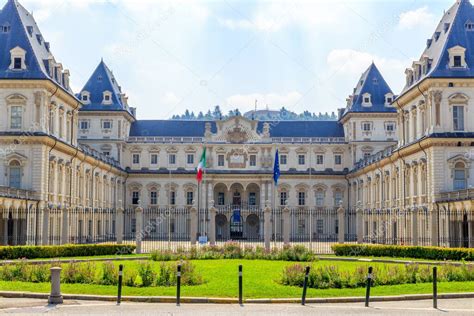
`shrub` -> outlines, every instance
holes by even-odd
[[[138,276],[140,277],[141,281],[141,286],[147,287],[152,285],[154,283],[156,276],[149,262],[140,262],[138,269]]]
[[[61,282],[66,283],[72,283],[72,284],[76,283],[89,284],[94,283],[95,277],[96,268],[96,264],[93,262],[80,263],[70,262],[70,263],[62,265],[62,278]]]
[[[151,259],[155,261],[169,261],[182,260],[205,259],[255,259],[274,260],[297,261],[312,261],[316,259],[316,256],[306,247],[299,245],[294,246],[288,245],[284,246],[282,249],[274,248],[267,252],[262,246],[253,247],[248,245],[242,248],[238,242],[228,242],[221,246],[212,246],[192,247],[190,251],[186,251],[182,250],[173,252],[169,250],[152,252]]]
[[[97,244],[99,245],[71,245],[49,246],[0,246],[0,259],[6,260],[10,260],[26,258],[28,259],[39,258],[75,257],[86,256],[116,255],[131,254],[137,248],[133,245],[131,245]]]
[[[117,285],[118,283],[118,270],[117,270],[112,262],[109,261],[102,264],[102,268],[100,276],[98,282],[98,284],[105,285]]]
[[[329,265],[325,266],[311,267],[308,282],[308,287],[320,289],[335,288],[349,288],[366,287],[367,278],[367,265],[361,265],[356,267],[354,271],[343,270],[339,270],[338,266]],[[432,282],[432,271],[431,266],[427,265],[409,264],[390,264],[388,265],[379,265],[374,269],[373,278],[373,286],[423,283]],[[461,266],[445,265],[438,268],[438,281],[474,281],[474,266],[465,264]],[[303,285],[305,270],[304,265],[297,263],[284,268],[279,282],[284,285],[299,286]]]
[[[468,248],[447,248],[423,246],[409,246],[387,245],[363,245],[359,244],[355,245],[351,244],[337,244],[332,245],[332,249],[337,256],[363,256],[386,257],[400,257],[424,259],[437,260],[459,260],[474,261],[474,249]]]

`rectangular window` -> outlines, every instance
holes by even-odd
[[[318,154],[317,156],[316,154],[316,164],[321,165],[323,164],[324,160],[324,159],[323,155]]]
[[[105,156],[110,156],[110,152],[108,151],[104,151],[101,153]]]
[[[286,205],[286,202],[288,198],[287,193],[286,191],[282,191],[281,193],[280,191],[280,205]]]
[[[187,164],[194,164],[194,154],[187,154]]]
[[[11,125],[10,125],[12,129],[21,129],[22,127],[22,107],[20,106],[12,106],[11,109]]]
[[[9,170],[10,171],[9,178],[9,185],[10,187],[20,189],[21,187],[21,167],[19,166],[11,166]]]
[[[105,129],[111,129],[112,125],[112,122],[110,121],[103,121],[102,124],[102,128]]]
[[[334,157],[334,164],[337,165],[341,165],[342,163],[342,155],[338,154],[337,153]]]
[[[335,223],[335,234],[338,234],[339,232],[339,222],[336,218]]]
[[[395,125],[392,123],[387,123],[386,126],[386,131],[389,132],[393,132],[395,129]]]
[[[150,204],[155,205],[157,204],[157,195],[158,197],[157,191],[151,191],[150,194]]]
[[[15,57],[14,60],[14,69],[22,69],[22,58],[19,57]]]
[[[225,204],[225,196],[224,192],[218,192],[217,204],[222,206],[223,205]]]
[[[256,162],[257,158],[256,160],[256,155],[250,155],[250,157],[249,162],[250,166],[256,166]]]
[[[80,128],[81,130],[85,130],[89,128],[89,122],[87,121],[81,121],[80,124]]]
[[[298,193],[298,205],[300,206],[304,206],[305,204],[305,192],[303,191],[299,192]]]
[[[194,197],[194,193],[193,191],[189,191],[187,192],[186,193],[186,204],[188,205],[192,205],[193,203]]]
[[[464,107],[462,106],[453,106],[453,129],[456,131],[463,131],[464,129]]]
[[[156,154],[151,154],[150,161],[152,165],[157,165],[158,163],[158,155]]]
[[[364,122],[366,123],[362,123],[362,127],[363,131],[370,131],[372,130],[372,126],[370,122]]]
[[[176,201],[176,193],[175,191],[171,191],[170,193],[169,200],[170,205],[175,205]]]
[[[132,194],[132,204],[137,205],[139,201],[139,192],[137,191],[133,191]]]
[[[218,155],[218,165],[219,167],[223,167],[224,165],[224,155]]]
[[[454,170],[454,190],[461,190],[466,189],[466,183],[465,174],[465,170]]]
[[[321,191],[317,191],[319,192],[316,192],[316,206],[320,207],[324,206],[325,193]]]
[[[338,206],[342,205],[343,197],[343,195],[341,191],[337,191],[335,192],[334,201],[334,206]]]
[[[316,230],[317,234],[323,234],[324,232],[324,223],[323,219],[318,219],[316,222]]]
[[[303,235],[305,232],[305,220],[303,219],[299,219],[298,222],[298,233],[299,235]]]
[[[132,163],[135,164],[139,164],[140,162],[140,155],[138,154],[133,154],[132,157]]]
[[[280,154],[280,165],[286,165],[287,163],[287,155],[282,154],[281,156]]]
[[[256,193],[254,192],[250,192],[249,195],[249,202],[248,200],[249,205],[254,206],[256,205]]]
[[[172,165],[176,164],[176,155],[174,154],[169,154],[169,164]]]
[[[453,57],[453,61],[454,67],[462,67],[461,56],[457,55]]]
[[[301,154],[302,155],[298,155],[298,164],[300,165],[304,165],[305,163],[305,155]]]

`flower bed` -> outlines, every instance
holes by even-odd
[[[360,265],[354,270],[343,270],[337,265],[332,265],[328,266],[311,266],[308,282],[308,287],[317,289],[340,288],[355,288],[367,286],[367,265]],[[378,265],[373,274],[373,285],[389,285],[408,284],[432,282],[432,267],[428,265],[408,264],[403,265],[399,264],[389,264],[385,265]],[[438,282],[451,281],[474,281],[474,266],[470,265],[455,266],[451,265],[444,265],[438,268]],[[281,276],[280,283],[284,285],[299,286],[303,286],[305,271],[305,266],[299,263],[285,267]]]
[[[50,273],[49,268],[53,266],[62,266],[61,279],[61,283],[70,284],[118,285],[118,269],[116,265],[109,261],[103,263],[89,262],[78,263],[74,262],[63,264],[37,264],[33,265],[23,261],[22,262],[7,264],[0,267],[0,280],[5,281],[13,281],[32,282],[37,283],[50,281]],[[176,285],[176,274],[178,262],[161,262],[158,267],[147,261],[138,261],[131,264],[124,269],[123,283],[125,286],[138,287],[165,286],[171,286]],[[181,285],[198,285],[204,283],[202,276],[196,272],[193,264],[188,261],[179,262],[182,267]]]

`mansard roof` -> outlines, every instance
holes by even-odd
[[[80,100],[83,92],[89,92],[89,101],[84,103],[84,104],[80,111],[128,111],[133,117],[134,115],[126,101],[126,97],[112,72],[102,59],[96,68],[79,94],[77,95]],[[104,96],[104,92],[110,92],[111,96],[110,102],[106,104],[103,103]]]
[[[206,123],[211,123],[211,133],[217,133],[216,121],[180,120],[138,120],[132,123],[130,131],[130,136],[135,137],[150,136],[173,137],[203,137],[205,133],[205,129]],[[336,121],[259,121],[257,125],[257,132],[262,133],[265,123],[269,123],[271,137],[344,137],[343,125]]]
[[[389,94],[393,95],[392,91],[387,83],[374,63],[372,63],[362,75],[353,91],[353,94],[349,96],[348,104],[344,112],[343,116],[351,112],[360,112],[364,113],[369,112],[396,112],[396,109],[390,106],[386,106],[386,95]],[[366,94],[370,94],[371,105],[367,106],[363,105],[363,99]]]
[[[426,47],[421,56],[420,63],[429,62],[424,73],[422,72],[412,81],[407,80],[403,92],[407,91],[418,82],[428,77],[437,78],[447,78],[452,77],[461,78],[474,77],[474,9],[469,0],[457,0],[455,4],[448,10],[444,14],[431,38],[427,40]],[[467,67],[463,68],[449,68],[449,49],[456,46],[460,46],[466,49],[465,55]],[[407,69],[412,71],[414,69]]]
[[[57,68],[50,69],[58,65],[50,51],[50,44],[45,41],[32,15],[20,4],[15,0],[9,0],[0,11],[0,79],[45,79],[53,81],[66,91],[73,95],[71,90],[68,85],[65,72],[59,72]],[[20,47],[25,53],[25,61],[26,69],[22,70],[14,70],[10,69],[11,59],[10,50]]]

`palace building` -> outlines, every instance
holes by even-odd
[[[205,234],[210,240],[223,239],[302,241],[349,241],[474,247],[474,188],[474,169],[471,165],[474,153],[474,8],[468,0],[458,0],[445,13],[418,60],[407,66],[405,87],[397,95],[392,91],[375,64],[371,64],[358,80],[335,121],[257,120],[238,115],[222,120],[140,120],[110,68],[102,60],[81,90],[74,94],[69,85],[69,71],[53,56],[50,44],[43,37],[32,15],[16,0],[8,0],[0,13],[0,113],[0,151],[0,215],[0,244],[38,244],[114,240],[119,242],[137,234],[161,209],[173,210],[163,223],[154,225],[145,235],[163,239],[192,240]],[[206,167],[203,180],[198,186],[195,169],[206,147]],[[273,163],[278,149],[281,175],[277,187],[273,183]],[[266,221],[264,211],[272,209],[272,217]],[[145,210],[140,217],[134,213],[137,208]],[[172,212],[184,211],[181,217]],[[192,209],[198,210],[193,220]]]

